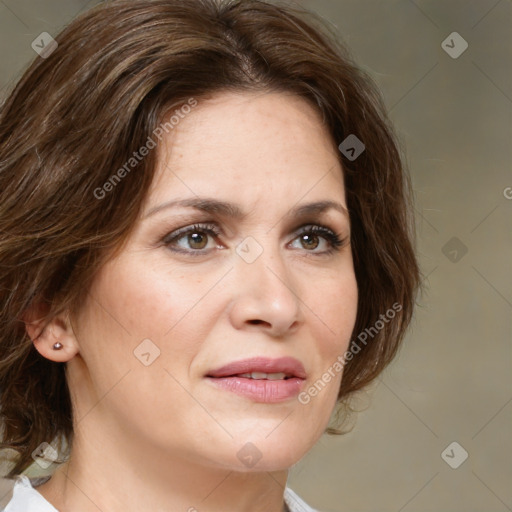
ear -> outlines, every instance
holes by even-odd
[[[44,322],[46,312],[41,305],[35,304],[28,309],[23,316],[26,330],[36,349],[42,356],[52,361],[59,362],[66,362],[73,358],[79,351],[79,347],[67,312],[56,316],[45,325]],[[54,348],[57,343],[63,346],[59,349]]]

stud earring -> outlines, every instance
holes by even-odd
[[[53,349],[55,350],[59,350],[63,348],[63,347],[62,343],[58,342],[57,342],[53,345]]]

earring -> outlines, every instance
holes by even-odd
[[[59,350],[63,348],[63,347],[62,343],[58,342],[57,342],[53,345],[53,349],[55,350]]]

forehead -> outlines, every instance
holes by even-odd
[[[148,199],[148,210],[160,201],[196,196],[220,197],[243,204],[255,205],[262,198],[299,199],[306,196],[308,200],[344,199],[342,168],[336,146],[320,115],[305,99],[289,94],[274,92],[224,93],[199,102],[195,108],[179,117],[178,121],[162,139],[155,178]]]

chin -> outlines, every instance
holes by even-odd
[[[237,436],[231,445],[222,454],[218,454],[217,460],[225,460],[226,464],[230,470],[242,472],[278,471],[287,470],[299,461],[313,446],[316,440],[304,435],[296,436],[284,430],[278,435],[276,430],[267,437],[251,435],[247,436]]]

